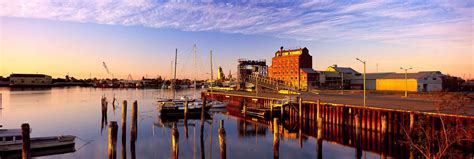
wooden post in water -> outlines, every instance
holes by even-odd
[[[172,128],[171,131],[171,142],[173,153],[173,157],[174,159],[178,159],[179,157],[179,133],[177,128],[177,124],[175,123],[174,123]]]
[[[384,134],[387,132],[387,127],[388,129],[387,124],[387,119],[386,115],[382,115],[381,118],[381,133]]]
[[[356,133],[360,133],[361,127],[361,121],[359,113],[358,115],[357,113],[354,117],[356,132]]]
[[[320,111],[322,111],[321,106],[321,102],[319,98],[317,100],[317,105],[316,109],[317,109],[316,115],[317,113],[316,117],[317,123],[318,128],[321,128],[322,126],[322,120],[321,116],[322,112]]]
[[[117,136],[118,126],[116,121],[112,121],[109,123],[108,140],[108,155],[109,159],[116,159],[116,144]]]
[[[28,123],[25,123],[21,125],[22,135],[22,159],[31,159],[30,148],[30,127]]]
[[[185,98],[185,105],[184,114],[185,118],[186,118],[188,111],[188,100],[189,99]]]
[[[300,95],[298,98],[299,102],[298,100],[299,108],[298,106],[299,120],[303,119],[302,118],[302,99]]]
[[[203,104],[201,114],[200,131],[200,137],[201,153],[201,159],[205,159],[204,142],[203,138],[204,128],[205,116],[204,112],[205,114],[204,108],[206,105],[206,96],[204,95],[202,96],[203,100]]]
[[[270,111],[270,116],[272,120],[273,117],[273,107],[274,103],[273,99],[269,101]]]
[[[284,109],[285,103],[284,105],[283,101],[280,109],[280,113],[281,119],[283,122],[284,118]],[[290,102],[291,102],[291,101],[290,100]]]
[[[220,145],[220,149],[221,159],[226,159],[226,134],[224,126],[224,122],[222,119],[220,122],[220,128],[218,129],[219,141]]]
[[[411,131],[413,129],[415,120],[415,116],[414,112],[410,112],[410,123],[409,127],[410,125],[409,130]]]
[[[279,157],[279,148],[280,138],[279,131],[278,120],[279,119],[275,118],[273,120],[273,132],[274,134],[273,143],[274,159],[278,159]]]
[[[121,149],[122,154],[122,158],[125,159],[126,159],[126,128],[126,121],[127,117],[126,119],[127,113],[127,101],[125,100],[123,100],[122,109],[122,122],[121,126],[122,130],[121,129],[122,133],[122,142],[121,140],[122,144],[121,143],[122,147],[122,151]]]
[[[362,136],[361,132],[362,130],[361,123],[361,119],[359,114],[356,114],[354,117],[355,122],[356,134],[356,140],[355,138],[356,144],[355,142],[356,148],[356,158],[361,158],[362,156],[362,147],[361,142],[362,142],[361,140]]]
[[[319,116],[319,119],[317,121],[318,126],[317,127],[317,159],[322,159],[322,155],[323,137],[322,128],[323,130],[322,124],[322,120]],[[319,101],[319,99],[317,100]],[[319,106],[319,102],[318,103]]]
[[[137,112],[138,110],[137,105],[138,105],[136,100],[135,100],[132,105],[132,112],[131,129],[131,139],[132,141],[136,141],[137,137]]]
[[[247,99],[243,98],[243,108],[244,118],[246,117],[247,109],[247,105],[246,100]]]
[[[101,114],[102,112],[101,117],[102,117],[101,120],[101,133],[102,135],[102,130],[103,132],[105,126],[107,126],[108,119],[107,118],[107,104],[106,99],[107,98],[103,97],[101,99],[101,111],[102,109]]]

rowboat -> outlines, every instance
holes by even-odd
[[[70,147],[74,152],[75,138],[77,137],[70,135],[64,136],[39,137],[30,138],[30,149],[32,152],[32,156],[41,156],[46,154],[50,154],[50,152],[63,152],[71,150]],[[22,146],[22,140],[21,129],[0,129],[0,157],[5,158],[9,158],[5,156],[14,156],[20,154],[21,156]],[[62,151],[55,151],[60,150]]]

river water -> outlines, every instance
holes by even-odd
[[[170,97],[172,94],[170,90],[151,89],[108,89],[72,87],[66,88],[36,89],[38,90],[1,88],[3,109],[0,110],[0,124],[5,128],[20,128],[21,123],[29,123],[32,130],[31,137],[66,135],[77,135],[74,152],[44,156],[40,158],[108,158],[108,135],[107,126],[102,125],[101,102],[101,97],[106,96],[110,102],[107,112],[107,121],[117,121],[118,125],[117,158],[157,158],[221,158],[221,153],[218,130],[220,120],[224,121],[226,148],[226,157],[239,159],[244,158],[273,158],[277,156],[281,158],[315,158],[319,157],[326,158],[380,158],[383,154],[365,149],[361,151],[351,145],[351,141],[341,143],[324,139],[319,142],[314,135],[309,135],[294,133],[289,130],[282,130],[281,134],[275,135],[271,125],[266,124],[255,119],[244,120],[223,110],[211,113],[212,119],[208,119],[204,124],[201,139],[201,120],[187,120],[187,136],[182,119],[177,123],[179,135],[173,136],[168,122],[160,120],[156,99],[160,97]],[[134,151],[130,148],[132,144],[130,140],[131,104],[135,99],[138,103],[138,131]],[[121,101],[128,100],[128,109],[126,131],[125,149],[122,148],[121,118],[122,114]],[[193,96],[193,90],[182,90],[177,92],[178,96]],[[115,110],[111,105],[111,99],[115,96],[119,101]],[[173,139],[178,144],[172,144]]]

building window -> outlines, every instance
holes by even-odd
[[[436,78],[433,78],[433,80],[436,80]]]

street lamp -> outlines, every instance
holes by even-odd
[[[364,100],[364,107],[366,107],[366,98],[367,100],[366,91],[366,61],[362,61],[361,59],[357,58],[355,59],[359,61],[362,63],[363,63],[364,67],[363,78],[363,84]]]
[[[400,67],[400,69],[405,70],[405,96],[403,97],[407,98],[408,87],[407,76],[407,71],[412,69],[414,68],[409,67],[411,68],[406,68]]]

